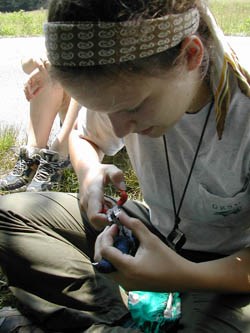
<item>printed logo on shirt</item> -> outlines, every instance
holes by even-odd
[[[233,214],[237,214],[241,212],[242,208],[241,204],[240,202],[233,205],[222,205],[212,204],[212,209],[215,210],[214,215],[219,215],[225,217],[226,217]]]

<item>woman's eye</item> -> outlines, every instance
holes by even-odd
[[[127,110],[127,112],[132,113],[137,113],[140,109],[140,107],[135,107],[137,108]]]

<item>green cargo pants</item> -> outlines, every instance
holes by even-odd
[[[94,244],[97,234],[88,222],[86,215],[80,211],[78,198],[76,194],[71,194],[51,192],[44,192],[38,193],[26,192],[6,195],[0,197],[0,264],[8,279],[9,287],[22,306],[22,310],[36,322],[41,324],[48,330],[53,330],[57,332],[88,332],[105,333],[140,332],[136,328],[123,328],[128,316],[126,294],[121,292],[120,288],[106,275],[98,273],[92,266]],[[241,332],[250,332],[250,295],[220,295],[212,293],[187,293],[182,295],[182,317],[171,332],[193,333],[212,332],[226,333]],[[149,216],[147,208],[138,202],[128,201],[125,206],[125,210],[129,215],[137,217],[149,226]]]

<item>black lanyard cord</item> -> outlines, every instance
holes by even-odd
[[[164,146],[167,165],[169,179],[172,202],[175,218],[175,222],[174,229],[178,228],[178,226],[180,222],[181,221],[179,216],[180,212],[184,199],[187,190],[191,177],[194,167],[202,142],[207,125],[209,118],[210,115],[214,105],[214,101],[212,101],[208,112],[205,120],[201,134],[195,154],[190,170],[182,195],[178,208],[177,210],[176,205],[176,204],[174,192],[174,188],[172,178],[170,164],[168,151],[167,144],[166,135],[163,135]]]

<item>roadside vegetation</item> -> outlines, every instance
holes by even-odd
[[[210,0],[209,2],[211,9],[215,16],[219,25],[222,29],[226,35],[231,35],[250,36],[250,0]]]
[[[46,11],[44,10],[31,11],[27,12],[21,10],[21,11],[9,13],[0,13],[0,37],[17,37],[34,36],[38,36],[42,35],[43,31],[43,24],[46,19]]]
[[[15,128],[11,126],[5,127],[0,126],[0,171],[1,169],[5,170],[9,170],[12,167],[15,160],[15,157],[14,148],[17,143],[17,136],[18,130]]]
[[[250,0],[210,0],[209,3],[212,10],[219,24],[226,35],[233,35],[250,36]],[[37,36],[42,35],[43,31],[42,27],[44,22],[46,21],[46,10],[38,10],[34,11],[21,11],[9,13],[0,13],[0,36],[5,37],[28,36]]]

